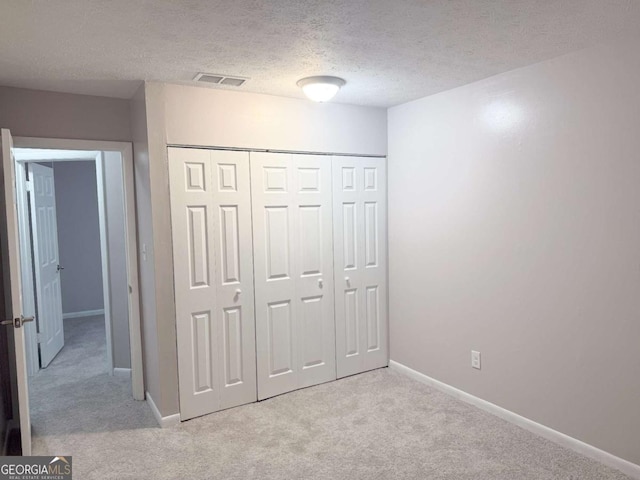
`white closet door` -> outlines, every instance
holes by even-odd
[[[169,148],[169,156],[174,264],[181,420],[187,419],[256,400],[255,353],[255,335],[249,170],[249,153],[177,148]]]
[[[333,157],[334,247],[337,371],[338,378],[388,365],[387,277],[386,214],[386,160],[379,158]]]
[[[263,399],[289,391],[335,379],[335,336],[333,288],[332,240],[331,162],[330,157],[268,153],[251,153],[251,174],[254,244],[257,353],[258,367],[258,398]]]
[[[321,383],[336,379],[334,297],[333,270],[332,205],[331,161],[329,156],[292,155],[292,169],[294,173],[294,218],[297,261],[296,266],[296,297],[298,305],[297,319],[298,335],[297,345],[299,350],[298,368],[299,374],[299,388]]]

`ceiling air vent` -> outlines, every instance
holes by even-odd
[[[212,84],[216,84],[237,87],[241,86],[249,79],[244,77],[222,75],[218,74],[198,73],[193,80],[197,82],[207,83]]]

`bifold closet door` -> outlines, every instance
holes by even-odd
[[[181,420],[184,420],[234,406],[256,401],[255,317],[254,313],[249,156],[248,152],[220,151],[179,148],[169,148],[170,183],[175,286],[177,340]]]
[[[386,253],[386,160],[379,158],[333,157],[332,164],[333,173],[335,284],[337,374],[338,378],[388,365],[387,276]]]
[[[333,288],[331,157],[269,153],[251,153],[251,177],[254,243],[258,398],[262,399],[300,388],[336,379],[335,358],[335,334]]]

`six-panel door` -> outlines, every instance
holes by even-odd
[[[387,316],[386,218],[386,178],[385,159],[375,158],[333,157],[333,167],[335,306],[337,367],[338,378],[388,365]]]
[[[254,314],[249,165],[249,153],[192,149],[169,148],[176,311],[181,420],[187,419],[256,400],[255,318]]]
[[[64,334],[62,300],[56,213],[54,172],[52,167],[34,163],[29,163],[29,181],[32,194],[30,205],[31,211],[33,235],[35,283],[38,308],[38,327],[41,336],[39,346],[41,368],[46,368],[64,346]]]
[[[254,246],[257,350],[258,372],[258,398],[263,399],[289,391],[335,379],[335,335],[333,289],[331,173],[331,157],[272,153],[251,153],[251,176]]]

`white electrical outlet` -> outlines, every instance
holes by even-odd
[[[476,351],[472,351],[471,354],[471,366],[476,369],[481,369],[481,356],[480,352]]]

